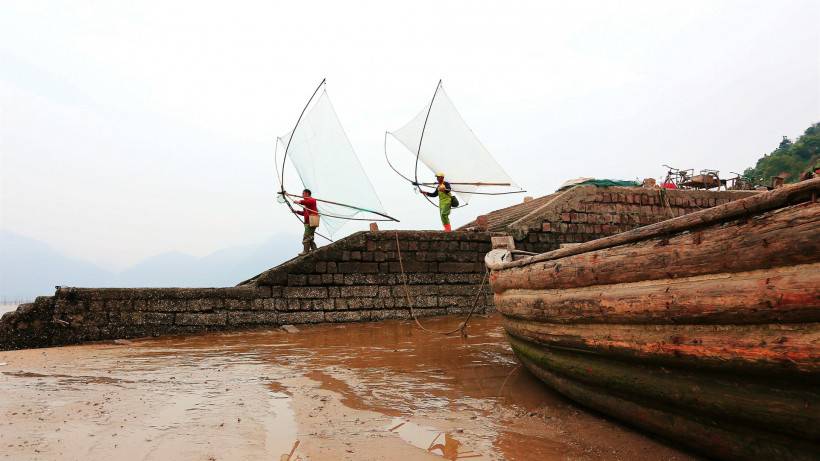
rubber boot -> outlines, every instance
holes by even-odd
[[[311,250],[311,247],[309,242],[303,242],[303,252],[299,253],[300,256],[308,254]]]
[[[451,232],[451,224],[444,224],[444,231],[447,232]]]

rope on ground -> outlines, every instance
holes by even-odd
[[[403,287],[407,304],[410,310],[411,315],[418,327],[422,330],[431,333],[445,335],[450,335],[459,332],[466,337],[466,327],[478,305],[478,301],[482,294],[487,279],[488,271],[486,268],[478,290],[474,299],[473,304],[467,316],[460,326],[450,331],[437,331],[426,328],[421,324],[416,315],[410,297],[406,274],[404,270],[398,231],[395,231],[395,236],[398,259],[400,266]]]
[[[496,394],[500,396],[507,382],[512,375],[521,368],[521,364],[517,364],[508,374],[503,382],[501,386]]]

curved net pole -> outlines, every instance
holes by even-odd
[[[420,158],[420,153],[428,120],[439,89],[441,86],[442,80],[440,79],[437,85],[432,98],[430,105],[428,109],[420,135],[419,142],[417,150],[417,157],[415,162],[414,179],[415,177],[414,183],[422,193],[426,200],[438,208],[440,207],[433,203],[430,199],[422,190],[419,184],[418,177],[418,169]]]
[[[326,82],[326,78],[324,78],[317,87],[307,102],[300,114],[288,140],[283,157],[281,174],[280,178],[281,192],[283,193],[285,192],[284,185],[284,176],[285,164],[289,148],[290,145],[303,116],[312,101],[318,92]]]
[[[502,195],[518,194],[528,192],[525,190],[514,191],[496,192],[484,192],[470,191],[466,191],[451,189],[451,192],[462,193],[460,194],[481,195],[487,195],[491,196]]]
[[[421,191],[421,185],[409,178],[403,175],[399,170],[394,167],[389,158],[387,151],[387,136],[390,132],[386,131],[384,138],[384,152],[385,158],[390,168],[398,175],[412,185],[416,186]],[[434,203],[425,195],[424,195],[430,205],[438,208],[438,206]]]
[[[392,134],[388,131],[385,131],[384,138],[384,153],[385,159],[389,167],[398,175],[413,185],[414,181],[413,180],[405,176],[396,168],[394,166],[390,160],[387,151],[387,138],[388,134]]]
[[[317,214],[342,219],[362,221],[385,221],[400,222],[399,220],[384,213],[338,202],[312,197],[318,202],[330,204],[352,209],[353,210],[369,213],[379,216],[379,218],[359,218],[337,215],[324,212],[317,212]],[[297,195],[288,193],[286,191],[286,195],[293,197],[298,197]]]
[[[415,163],[415,168],[414,175],[416,186],[419,183],[418,178],[418,167],[420,159],[420,153],[423,141],[427,123],[437,94],[439,89],[441,85],[442,80],[440,79],[437,85],[429,106],[420,135],[419,143],[417,149],[417,157]]]
[[[284,186],[284,177],[287,155],[289,147],[304,114],[317,93],[326,82],[326,78],[323,78],[309,99],[301,112],[299,117],[289,138],[283,156],[281,172],[278,169],[278,162],[276,162],[276,157],[278,150],[278,140],[275,151],[275,160],[280,187],[280,194],[284,202],[288,207],[296,219],[302,224],[302,220],[296,215],[296,211],[288,199]],[[316,231],[316,234],[330,242],[334,242],[332,239]]]
[[[276,175],[278,182],[280,178],[279,174],[278,161],[278,147],[279,143],[277,138],[274,155]],[[290,194],[279,192],[278,195],[282,196],[283,202],[287,204],[291,211],[295,211],[290,203],[285,196]],[[316,231],[315,234],[332,243],[333,241],[332,239]],[[298,218],[294,212],[293,216],[296,217],[298,222],[302,223],[302,220]],[[284,189],[281,182],[280,183],[280,187],[283,191]]]

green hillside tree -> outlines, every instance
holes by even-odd
[[[777,149],[759,159],[754,167],[746,169],[743,174],[744,178],[756,185],[769,185],[772,177],[782,174],[787,175],[786,182],[797,182],[803,173],[811,169],[820,158],[820,123],[815,123],[806,129],[804,133],[794,142],[784,136]]]

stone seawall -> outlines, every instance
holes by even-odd
[[[61,287],[51,296],[37,298],[34,303],[24,305],[0,318],[0,350],[61,345],[87,341],[289,324],[366,321],[394,318],[410,318],[410,307],[414,308],[418,317],[468,312],[477,298],[477,312],[483,313],[493,309],[488,283],[479,294],[479,287],[484,273],[483,256],[490,248],[490,234],[469,232],[399,231],[401,265],[394,231],[357,233],[265,272],[235,287],[217,288],[87,288]],[[402,265],[408,286],[403,284]]]
[[[484,272],[483,256],[490,250],[490,233],[410,231],[399,231],[399,249],[394,231],[356,233],[344,240],[261,274],[239,286],[269,287],[283,306],[288,306],[307,316],[305,321],[342,321],[375,320],[390,318],[408,318],[411,305],[421,315],[439,315],[467,312],[472,305]],[[481,306],[492,302],[487,284],[481,299]],[[309,313],[324,312],[324,317]],[[408,286],[403,284],[402,269]]]

